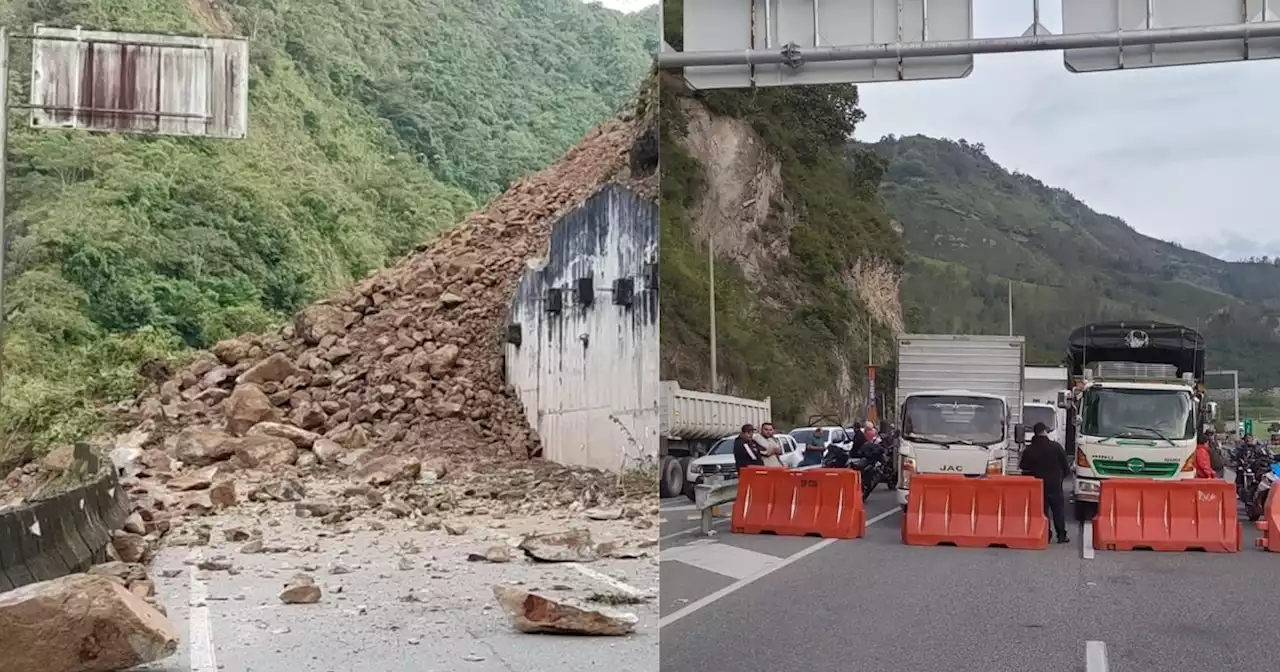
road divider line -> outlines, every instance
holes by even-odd
[[[821,541],[781,560],[779,563],[744,578],[689,604],[682,608],[667,615],[659,620],[659,629],[672,624],[767,576],[788,566],[842,539],[829,538]],[[902,511],[896,507],[890,510],[877,515],[867,521],[867,527]]]
[[[1086,672],[1108,672],[1108,664],[1106,644],[1101,641],[1086,641]]]
[[[610,587],[615,590],[628,596],[637,598],[644,595],[644,591],[629,585],[619,580],[593,569],[587,567],[578,563],[567,563],[571,567],[584,575]]]
[[[212,637],[211,619],[208,604],[208,587],[200,577],[198,564],[203,556],[197,548],[190,554],[189,581],[189,604],[188,623],[189,659],[191,672],[218,672],[218,667]]]
[[[1084,521],[1082,525],[1082,533],[1081,537],[1082,549],[1082,557],[1087,560],[1092,560],[1095,558],[1094,537],[1094,533],[1092,521]]]
[[[663,536],[659,537],[659,545],[663,541],[698,532],[700,531],[700,527],[695,526]],[[712,526],[719,525],[726,522],[730,522],[731,518],[726,517],[713,520]]]

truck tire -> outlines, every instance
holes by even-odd
[[[685,476],[685,485],[682,491],[690,501],[694,500],[694,481],[689,480],[689,465],[695,462],[693,457],[680,457],[680,473]]]
[[[660,496],[664,498],[677,497],[683,494],[685,482],[685,474],[678,459],[671,457],[664,457],[661,462],[660,487]]]

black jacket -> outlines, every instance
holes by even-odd
[[[748,466],[763,466],[763,459],[761,455],[763,448],[751,440],[739,437],[734,440],[733,449],[736,467],[739,470]]]
[[[1061,483],[1070,471],[1070,465],[1064,449],[1061,445],[1045,436],[1035,436],[1023,451],[1020,458],[1020,471],[1051,483]]]

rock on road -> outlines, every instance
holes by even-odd
[[[603,559],[589,563],[531,563],[514,550],[510,562],[468,561],[469,554],[482,554],[508,537],[518,539],[522,524],[538,524],[548,532],[547,521],[502,520],[499,530],[477,526],[456,536],[443,530],[417,531],[406,521],[378,521],[339,535],[287,514],[262,522],[252,517],[227,515],[206,519],[213,531],[210,546],[163,548],[151,565],[158,593],[182,639],[179,656],[138,669],[153,672],[349,672],[354,669],[387,672],[512,672],[656,669],[658,665],[656,588],[658,576],[655,558]],[[572,637],[517,633],[493,598],[492,585],[510,584],[553,597],[607,600],[640,618],[634,634],[623,637]],[[277,594],[299,572],[313,576],[323,593],[316,604],[283,604]],[[269,552],[242,553],[246,541],[226,541],[221,530],[261,527]],[[609,523],[589,522],[601,541],[608,537]],[[199,560],[220,560],[206,569],[196,567]]]
[[[1028,670],[1086,670],[1086,647],[1105,648],[1109,672],[1166,672],[1256,669],[1273,655],[1268,633],[1275,609],[1266,595],[1272,578],[1280,574],[1280,557],[1251,548],[1256,532],[1246,525],[1246,548],[1238,554],[1119,552],[1083,553],[1078,531],[1070,544],[1041,551],[907,547],[900,543],[901,517],[889,493],[879,492],[866,504],[871,524],[864,539],[844,541],[729,534],[724,523],[710,540],[663,527],[661,574],[661,669],[750,672],[788,669],[862,671],[1024,672]]]

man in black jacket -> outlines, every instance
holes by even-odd
[[[763,446],[758,445],[754,440],[755,429],[753,425],[747,424],[742,426],[738,437],[734,440],[733,447],[736,468],[740,472],[743,468],[751,466],[763,466]]]
[[[1051,514],[1057,543],[1069,543],[1065,521],[1065,500],[1063,488],[1063,482],[1070,469],[1070,465],[1063,447],[1048,437],[1048,429],[1044,423],[1036,423],[1033,427],[1034,438],[1023,451],[1020,460],[1020,468],[1024,474],[1035,476],[1043,481],[1044,505],[1047,513]]]

